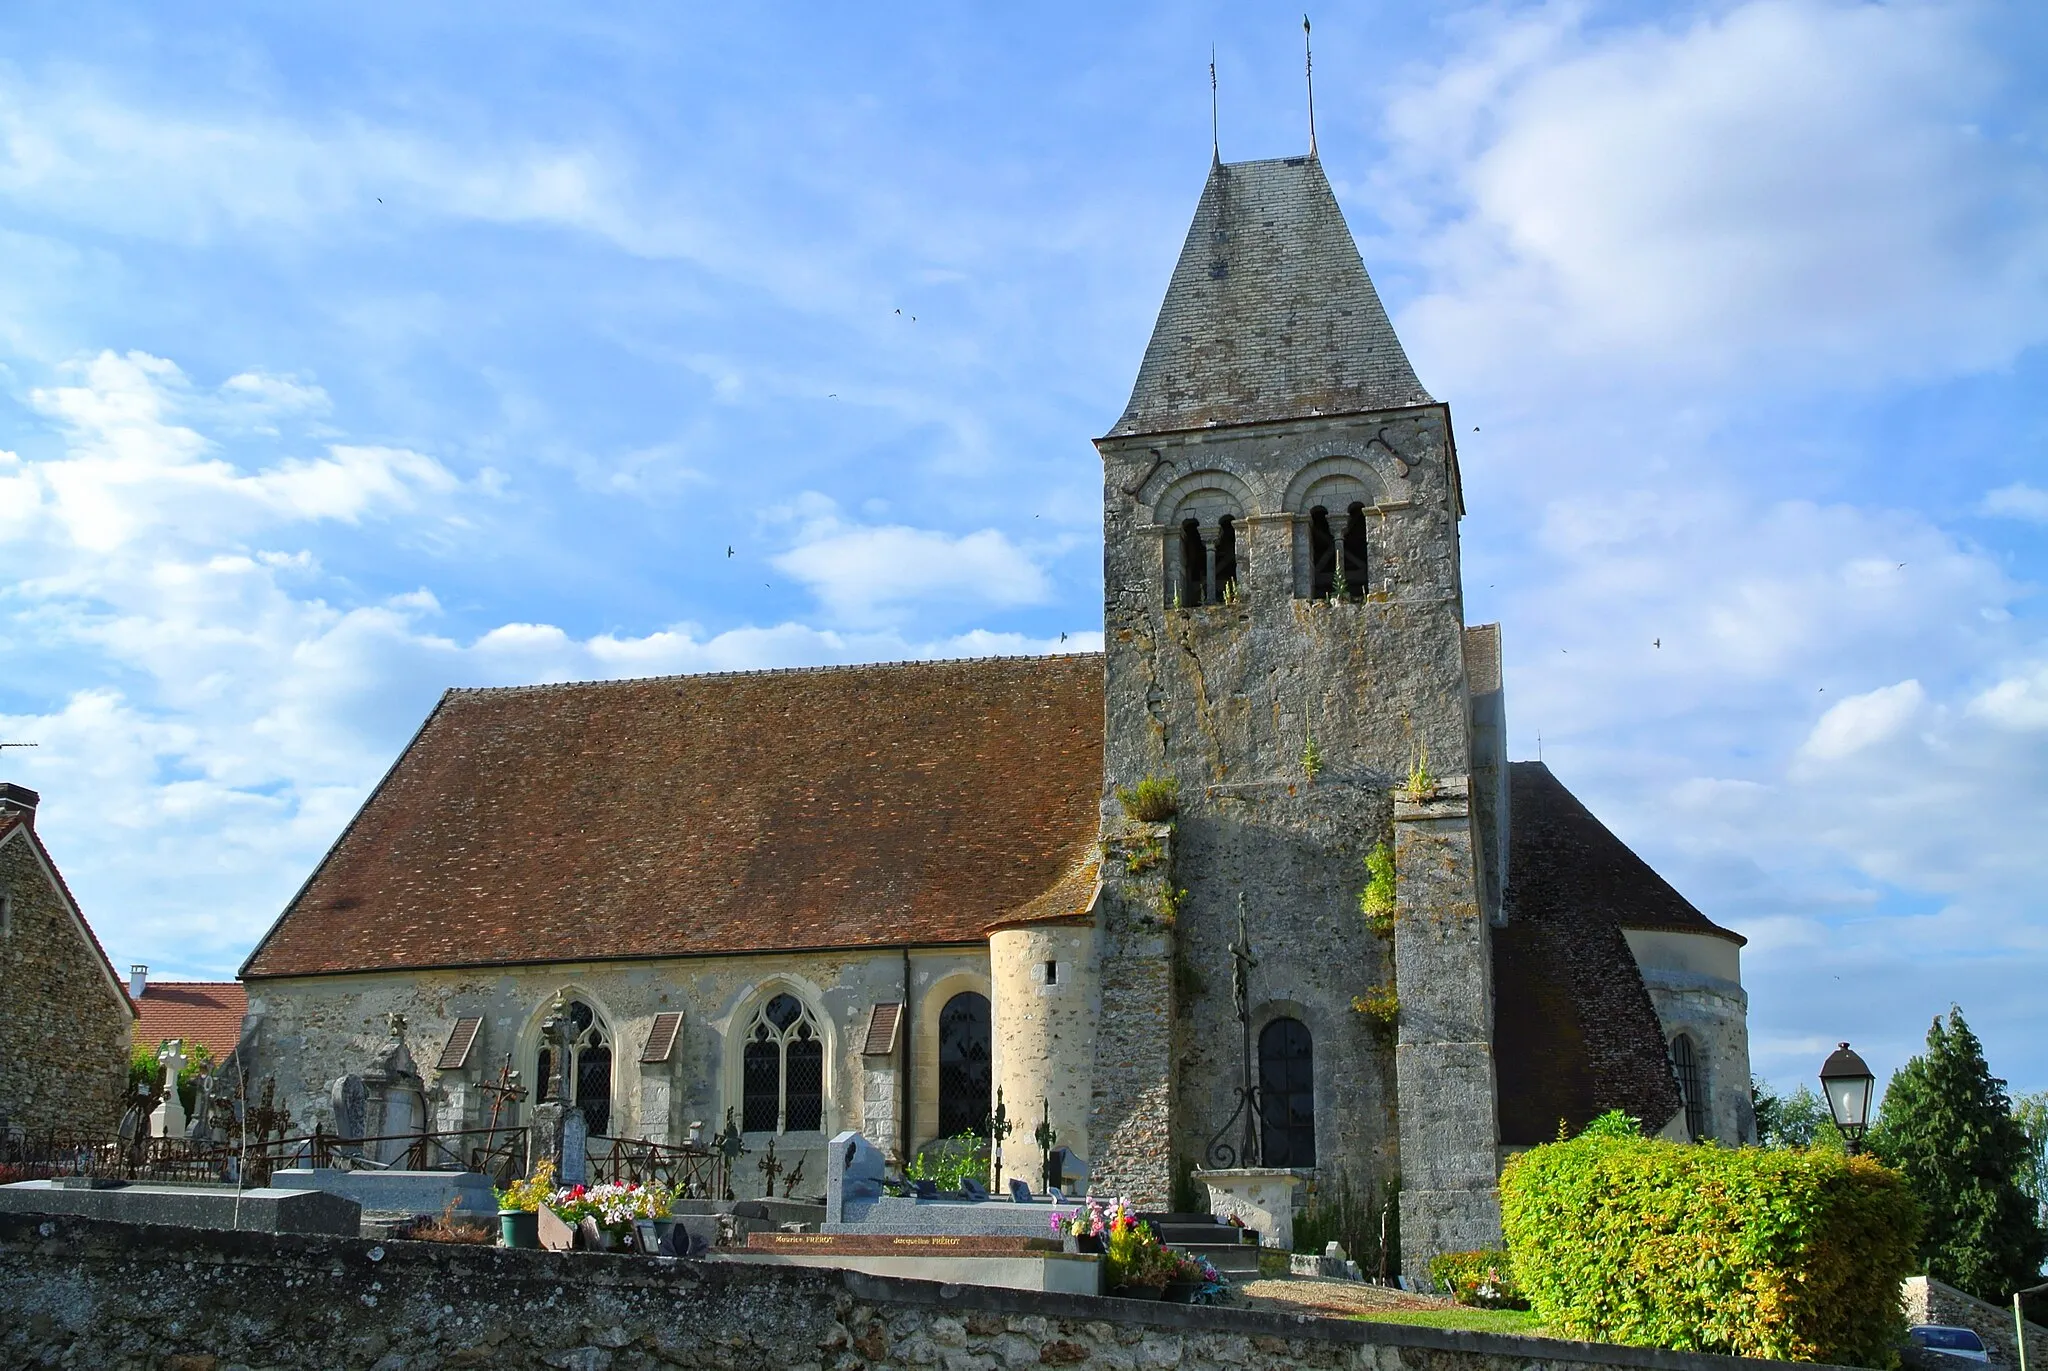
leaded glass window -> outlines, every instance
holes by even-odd
[[[758,1010],[749,1028],[742,1056],[742,1128],[754,1132],[818,1131],[823,1127],[824,1049],[821,1033],[808,1007],[790,993],[778,993]]]
[[[1688,1135],[1692,1141],[1699,1141],[1707,1136],[1707,1126],[1704,1085],[1696,1048],[1689,1036],[1679,1033],[1670,1044],[1670,1058],[1675,1081],[1682,1102]]]
[[[952,996],[940,1013],[939,1084],[939,1133],[944,1138],[967,1132],[988,1136],[992,1086],[990,1001],[984,996],[970,991]]]
[[[569,1075],[572,1103],[583,1111],[590,1136],[608,1135],[611,1105],[612,1047],[608,1030],[589,1005],[577,999],[567,1006],[571,1027]],[[537,1068],[540,1102],[557,1096],[558,1079],[552,1044],[544,1040],[539,1050]]]

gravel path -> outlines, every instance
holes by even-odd
[[[1391,1310],[1433,1310],[1457,1308],[1456,1301],[1357,1282],[1284,1277],[1257,1279],[1236,1286],[1235,1293],[1247,1307],[1282,1312],[1306,1312],[1339,1315]]]

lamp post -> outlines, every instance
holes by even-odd
[[[1869,1113],[1874,1084],[1874,1075],[1858,1054],[1851,1050],[1848,1042],[1841,1042],[1822,1067],[1819,1078],[1834,1123],[1844,1140],[1848,1153],[1856,1154],[1869,1123]]]
[[[2040,1294],[2048,1294],[2048,1282],[2014,1292],[2012,1297],[2015,1322],[2016,1351],[2019,1365],[2019,1371],[2026,1371],[2026,1322],[2022,1310],[2022,1297]]]

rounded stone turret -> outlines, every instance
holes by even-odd
[[[1035,1134],[1048,1117],[1056,1136],[1055,1147],[1065,1147],[1085,1163],[1093,1156],[1087,1130],[1094,1051],[1094,1022],[1098,1009],[1096,931],[1092,922],[1032,923],[995,930],[989,937],[993,1033],[992,1067],[1013,1130],[1004,1146],[1004,1175],[1023,1178],[1040,1189],[1044,1156]]]

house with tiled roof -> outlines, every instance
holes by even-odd
[[[1399,1177],[1401,1268],[1419,1274],[1433,1253],[1497,1244],[1501,1158],[1617,1106],[1674,1136],[1741,1142],[1753,1136],[1739,936],[1716,926],[1645,865],[1540,763],[1509,762],[1499,626],[1465,624],[1458,539],[1465,498],[1449,409],[1421,386],[1314,155],[1212,166],[1127,406],[1102,439],[1105,651],[1099,653],[449,691],[245,964],[252,1064],[307,1127],[327,1118],[340,1078],[371,1060],[407,1063],[443,1130],[478,1126],[513,1073],[545,1102],[581,1111],[600,1147],[734,1127],[820,1181],[825,1139],[856,1128],[899,1159],[1004,1115],[1006,1172],[1042,1177],[1041,1125],[1088,1167],[1090,1186],[1154,1209],[1187,1202],[1199,1179],[1250,1167],[1297,1172],[1384,1197]]]
[[[111,1131],[123,1106],[134,1010],[117,975],[34,825],[40,795],[27,787],[0,781],[0,1136],[103,1136]]]
[[[147,965],[135,964],[130,967],[129,994],[138,1011],[132,1041],[154,1048],[171,1039],[205,1048],[208,1061],[223,1062],[237,1047],[247,1006],[247,987],[241,982],[150,980]]]

